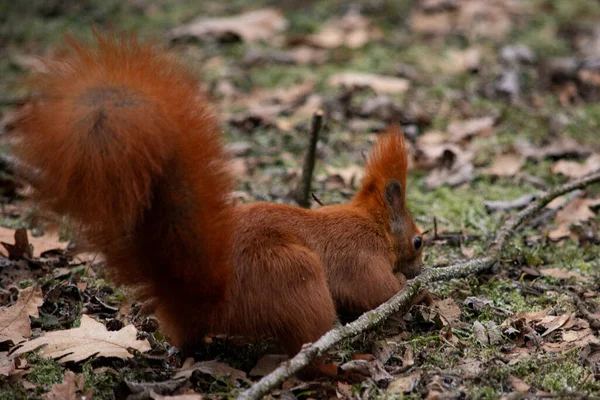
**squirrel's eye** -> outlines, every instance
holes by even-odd
[[[415,236],[413,239],[413,245],[416,250],[420,249],[422,245],[422,238],[419,236]]]

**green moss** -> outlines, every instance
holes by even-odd
[[[85,390],[92,389],[94,399],[105,400],[114,400],[114,390],[121,379],[113,370],[108,369],[101,373],[94,372],[92,365],[90,360],[84,364],[82,370],[84,378]]]
[[[57,362],[50,358],[43,357],[38,352],[27,355],[27,359],[31,366],[28,376],[28,380],[36,384],[46,387],[63,382],[64,370]]]
[[[543,389],[552,393],[557,393],[579,391],[584,379],[593,373],[590,368],[572,360],[562,361],[558,360],[554,362],[544,365],[543,372],[533,381]],[[600,389],[600,385],[592,379],[586,387],[589,390],[596,390]]]
[[[544,308],[538,296],[524,295],[513,281],[500,278],[494,277],[484,284],[473,278],[471,289],[474,296],[482,296],[494,302],[494,306],[506,309],[514,313],[539,311]]]

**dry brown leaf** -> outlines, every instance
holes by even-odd
[[[33,237],[30,231],[28,231],[28,239],[30,244],[33,245],[34,250],[33,253],[34,257],[39,257],[44,251],[59,249],[63,249],[67,246],[67,242],[61,242],[59,236],[58,232],[54,231],[48,232],[42,236],[38,237]],[[0,242],[3,242],[11,244],[15,243],[14,236],[16,232],[12,229],[0,227]]]
[[[574,278],[578,281],[585,281],[584,277],[578,273],[574,271],[567,270],[556,268],[546,268],[541,270],[544,276],[549,276],[560,279],[567,279]]]
[[[518,377],[511,375],[509,375],[508,380],[510,384],[516,392],[528,393],[530,389],[530,385],[529,385]]]
[[[355,49],[363,46],[371,40],[381,37],[381,33],[378,29],[371,26],[371,21],[358,12],[353,10],[348,13],[341,18],[334,18],[327,21],[323,24],[323,28],[315,34],[307,36],[304,40],[307,43],[321,48],[332,49],[344,46]]]
[[[467,358],[454,367],[440,371],[445,374],[456,375],[466,378],[470,378],[470,379],[481,376],[482,368],[483,364],[481,361]]]
[[[250,383],[246,376],[245,372],[236,369],[224,363],[215,360],[198,362],[194,363],[192,358],[186,359],[179,372],[174,375],[172,379],[187,378],[191,377],[192,373],[197,370],[201,372],[209,375],[215,378],[225,378],[232,384],[237,387],[240,385],[239,381],[244,381]]]
[[[512,151],[507,153],[496,156],[492,164],[488,169],[484,170],[485,173],[490,175],[497,176],[513,176],[517,174],[521,169],[525,163],[525,158],[519,153]]]
[[[410,81],[406,79],[389,76],[358,72],[345,72],[331,75],[328,79],[328,83],[333,86],[348,88],[363,88],[367,87],[378,93],[404,93],[410,86]]]
[[[552,241],[557,241],[571,237],[574,238],[574,236],[570,228],[570,224],[562,224],[557,227],[558,228],[553,229],[548,232],[548,238]]]
[[[586,221],[594,217],[595,215],[590,208],[600,205],[600,198],[588,199],[584,197],[578,197],[570,202],[569,204],[557,213],[554,222],[561,224],[567,224]]]
[[[409,393],[413,391],[416,387],[420,379],[420,372],[414,372],[407,376],[397,378],[391,382],[387,388],[387,393],[394,394],[400,394]]]
[[[560,328],[564,326],[571,317],[571,314],[566,313],[560,316],[548,316],[544,318],[540,321],[540,325],[546,326],[546,331],[541,335],[542,337],[546,336]]]
[[[270,373],[274,370],[284,361],[289,358],[285,355],[275,354],[267,354],[261,358],[249,373],[249,376],[254,377],[261,377],[266,375]]]
[[[361,182],[363,175],[363,168],[358,165],[348,165],[350,166],[339,168],[331,166],[326,166],[326,171],[328,175],[328,179],[340,179],[346,187],[352,187],[356,186]]]
[[[564,160],[560,160],[553,164],[551,168],[554,174],[561,174],[575,179],[580,178],[590,173],[600,169],[600,154],[593,154],[589,156],[583,164],[573,161]]]
[[[136,340],[137,330],[133,325],[128,325],[117,331],[108,331],[103,324],[84,314],[81,319],[81,327],[65,330],[49,332],[40,337],[25,343],[14,351],[12,355],[19,355],[36,349],[42,346],[40,353],[47,357],[52,357],[62,363],[71,361],[78,362],[95,355],[106,357],[112,357],[126,359],[134,357],[127,349],[133,349],[143,353],[151,349],[148,340]]]
[[[430,172],[426,179],[426,185],[428,189],[434,189],[441,186],[446,185],[453,187],[455,187],[471,181],[474,176],[474,167],[468,159],[464,158],[462,159],[457,156],[453,156],[453,161],[449,163],[444,163]]]
[[[477,48],[472,47],[464,50],[454,49],[450,50],[447,55],[447,60],[444,60],[440,66],[442,71],[449,74],[455,74],[464,73],[468,71],[476,70],[479,66],[481,57],[480,50]]]
[[[150,397],[154,400],[202,400],[205,398],[201,395],[196,393],[191,393],[172,396],[165,396],[157,394],[153,392]]]
[[[32,335],[31,334],[30,321],[29,316],[38,317],[39,315],[38,309],[43,303],[43,297],[41,288],[37,287],[29,287],[19,292],[19,297],[15,305],[0,309],[0,342],[12,341],[15,344]]]
[[[6,352],[0,352],[0,375],[5,376],[9,376],[16,368],[14,359],[8,357],[8,353]]]
[[[461,141],[476,136],[489,135],[491,132],[495,123],[495,118],[488,115],[487,117],[475,118],[463,121],[455,121],[450,123],[447,129],[453,141]]]
[[[288,22],[279,10],[272,8],[253,11],[230,17],[214,18],[201,18],[187,25],[175,28],[170,31],[168,35],[171,40],[186,38],[190,38],[215,40],[222,40],[232,37],[236,37],[246,42],[253,42],[270,39],[277,33],[284,31],[288,27]]]
[[[436,312],[441,316],[442,324],[445,326],[449,324],[451,325],[460,318],[461,311],[459,306],[455,302],[453,298],[446,298],[446,299],[434,301],[431,307]]]
[[[440,36],[445,36],[452,32],[461,32],[470,38],[485,37],[503,39],[512,26],[512,14],[519,11],[521,7],[520,3],[508,0],[488,0],[484,2],[477,0],[464,0],[456,3],[456,7],[439,10],[432,12],[423,9],[415,11],[411,14],[409,23],[412,30],[422,34]]]
[[[576,331],[572,330],[566,331],[562,333],[562,338],[558,342],[550,343],[545,343],[541,346],[544,350],[552,352],[561,352],[571,350],[575,348],[581,348],[589,344],[599,344],[600,340],[595,336],[593,330],[588,328]]]
[[[85,393],[81,393],[84,387],[84,380],[83,376],[76,376],[74,372],[70,371],[67,371],[64,377],[63,383],[52,385],[49,392],[45,393],[43,396],[43,400],[80,400],[88,398],[91,398],[92,394],[91,390]]]
[[[409,23],[412,30],[418,33],[430,35],[443,36],[447,35],[452,31],[454,24],[454,15],[446,12],[440,13],[429,13],[419,11],[417,12],[413,12],[410,17]]]

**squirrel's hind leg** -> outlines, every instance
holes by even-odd
[[[271,240],[268,246],[254,247],[252,252],[241,252],[242,256],[235,258],[236,276],[231,294],[237,298],[230,303],[234,308],[230,316],[230,333],[242,335],[267,336],[277,339],[289,355],[297,353],[305,342],[313,342],[334,326],[336,318],[335,307],[328,288],[323,268],[317,256],[307,248],[291,240]]]

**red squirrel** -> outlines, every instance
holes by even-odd
[[[67,216],[77,224],[91,249],[105,254],[106,266],[115,282],[135,288],[138,300],[151,301],[163,330],[175,345],[188,348],[200,345],[208,334],[277,338],[291,355],[305,343],[314,341],[334,326],[337,313],[360,314],[381,304],[400,290],[406,280],[421,272],[422,237],[405,205],[407,156],[404,138],[399,128],[392,128],[380,135],[368,160],[362,187],[348,205],[333,205],[314,210],[263,202],[235,206],[231,198],[234,181],[216,116],[192,74],[170,54],[150,44],[141,44],[134,38],[98,37],[95,46],[86,46],[69,38],[71,52],[32,79],[37,95],[16,128],[20,138],[14,150],[23,163],[36,169],[38,176],[32,184],[36,200],[49,211]]]

